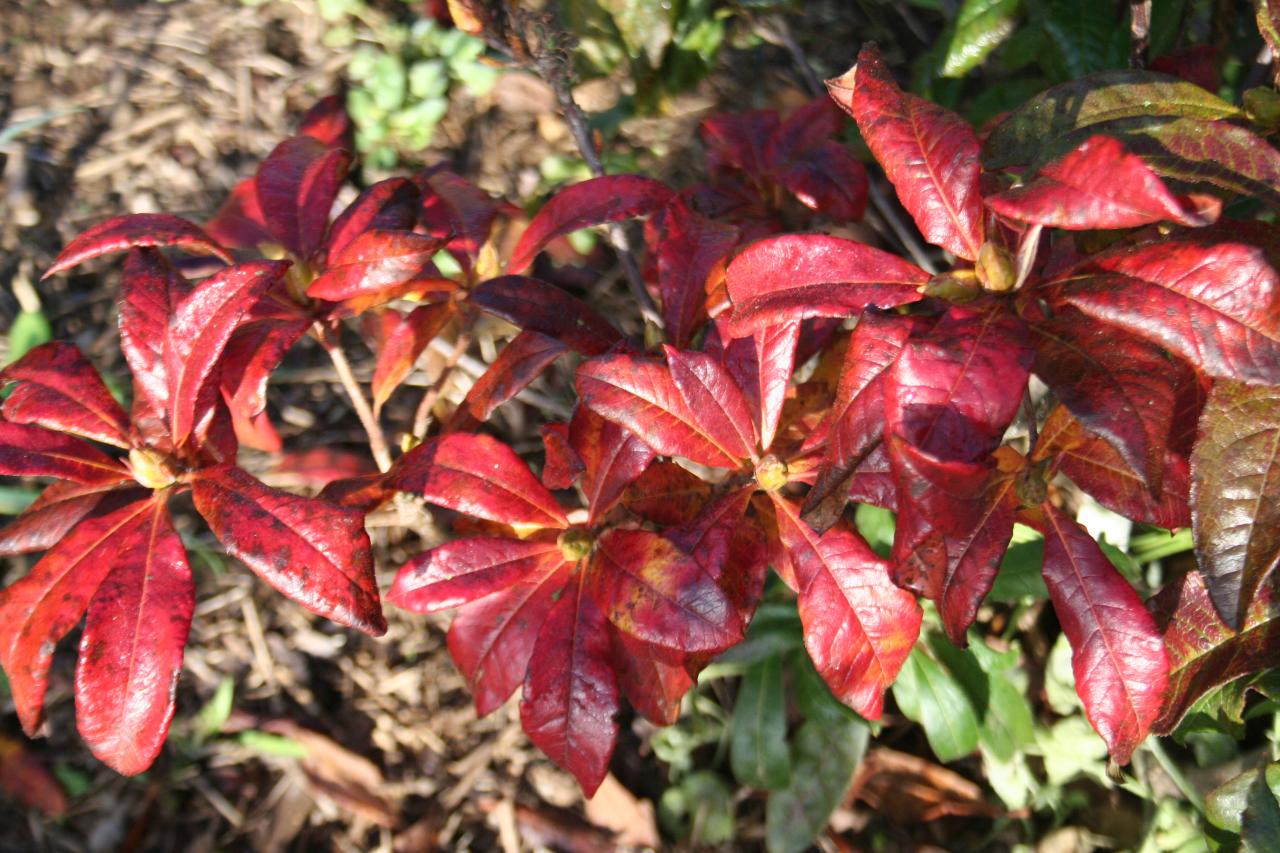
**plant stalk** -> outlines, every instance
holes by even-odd
[[[370,450],[380,471],[385,472],[390,469],[392,462],[388,444],[384,433],[352,370],[340,343],[329,327],[317,322],[313,327],[313,333],[328,354],[333,364],[339,381],[345,390],[369,440]]]

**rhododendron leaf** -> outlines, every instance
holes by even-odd
[[[93,754],[122,775],[135,775],[149,768],[163,746],[174,712],[177,684],[195,605],[195,590],[184,546],[170,520],[163,497],[158,496],[151,503],[141,524],[129,530],[111,569],[92,598],[81,640],[75,686],[77,727]]]
[[[286,262],[252,261],[228,268],[203,281],[177,305],[169,322],[164,341],[164,360],[167,383],[172,437],[175,446],[181,446],[191,434],[197,423],[208,417],[208,410],[197,403],[213,404],[213,396],[201,394],[207,380],[214,374],[227,343],[253,305],[285,272],[289,266]]]
[[[557,502],[522,460],[506,445],[488,436],[479,434],[453,433],[429,439],[400,458],[388,476],[389,483],[398,489],[420,495],[431,503],[479,518],[515,526],[563,528],[569,523]]]
[[[90,259],[139,247],[176,246],[198,254],[213,255],[228,263],[233,262],[229,253],[198,226],[185,219],[167,214],[132,214],[113,218],[90,228],[79,235],[63,249],[43,277],[48,277],[76,266]]]
[[[330,225],[326,243],[326,267],[338,263],[348,245],[361,234],[372,231],[412,231],[417,222],[421,199],[418,189],[409,179],[396,177],[377,182],[362,192]]]
[[[260,414],[266,406],[266,388],[269,377],[279,365],[287,352],[311,327],[312,321],[308,316],[287,320],[262,320],[248,323],[236,329],[226,346],[222,358],[221,385],[229,406],[237,413],[250,417]]]
[[[775,168],[777,181],[806,207],[837,220],[859,220],[865,212],[868,196],[868,180],[865,168],[846,147],[834,141],[829,141],[796,156]]]
[[[446,247],[466,270],[470,270],[482,247],[488,240],[495,220],[504,209],[504,204],[463,178],[450,171],[441,169],[420,176],[416,181],[422,194],[421,222],[429,235],[450,239]]]
[[[353,127],[351,120],[346,111],[344,96],[334,94],[321,98],[308,109],[299,122],[298,134],[309,136],[332,148],[352,148]]]
[[[331,148],[311,136],[301,135],[284,140],[261,162],[255,176],[255,186],[258,203],[267,227],[276,240],[300,260],[307,260],[323,243],[334,200],[347,174],[351,161],[350,155],[341,149]]]
[[[1167,221],[1192,227],[1206,225],[1214,218],[1187,201],[1177,198],[1141,158],[1128,152],[1118,140],[1104,136],[1093,136],[1065,156],[1043,167],[1029,183],[988,198],[986,202],[991,209],[1002,216],[1022,222],[1071,230],[1120,229]]]
[[[169,390],[163,354],[169,317],[190,291],[190,285],[156,249],[142,248],[130,251],[124,264],[118,308],[118,322],[121,349],[133,375],[134,395],[132,414],[134,425],[145,437],[150,433],[168,432],[168,400]]]
[[[1170,668],[1162,637],[1139,596],[1108,560],[1088,532],[1047,502],[1042,508],[1045,543],[1043,573],[1057,617],[1072,648],[1072,668],[1078,693],[1083,701],[1086,717],[1106,743],[1113,760],[1120,764],[1127,764],[1134,750],[1147,735],[1159,713]]]
[[[273,242],[274,238],[266,223],[258,198],[255,177],[248,177],[237,183],[216,213],[205,225],[206,232],[230,248],[253,249]]]
[[[375,410],[379,410],[400,384],[408,377],[419,357],[455,315],[455,305],[449,302],[418,306],[400,318],[386,336],[379,351],[371,384],[371,389]]]
[[[585,464],[572,445],[570,439],[570,425],[566,423],[549,423],[542,426],[540,430],[544,447],[545,459],[541,477],[542,483],[549,489],[566,489],[571,487],[585,471]],[[574,412],[575,417],[586,409],[579,407]]]
[[[45,488],[32,504],[0,530],[0,555],[5,556],[46,550],[56,545],[84,518],[90,514],[114,490],[126,488],[125,484],[117,483],[85,485],[70,481],[58,481]]]
[[[124,466],[95,447],[78,438],[39,427],[0,421],[0,474],[12,476],[36,476],[53,477],[87,485],[108,485],[131,479],[129,472]]]
[[[627,509],[645,519],[664,526],[677,526],[690,521],[697,516],[712,494],[711,486],[696,475],[673,462],[659,461],[648,466],[623,495],[622,502]]]
[[[887,308],[920,300],[919,288],[929,280],[929,274],[914,265],[891,254],[854,241],[818,234],[769,237],[749,245],[732,260],[727,270],[727,288],[734,307],[729,326],[734,335],[747,335],[758,328],[810,317],[843,317],[858,314],[869,306]]]
[[[879,719],[883,711],[884,691],[892,684],[918,637],[923,613],[912,595],[892,584],[887,566],[855,532],[840,524],[819,536],[800,519],[798,506],[773,494],[779,537],[791,555],[797,584],[799,611],[804,630],[805,645],[817,669],[837,697],[867,719]]]
[[[617,503],[625,489],[643,473],[655,456],[654,452],[644,443],[618,425],[583,407],[578,407],[569,425],[568,439],[572,450],[583,466],[581,485],[588,507],[588,525],[594,525]]]
[[[623,693],[637,712],[656,725],[667,726],[675,724],[679,718],[682,698],[695,683],[684,667],[666,663],[665,653],[656,654],[651,647],[623,631],[612,627],[610,632],[613,646],[614,667]]]
[[[387,483],[387,476],[380,472],[332,480],[321,489],[318,499],[337,506],[355,509],[366,515],[394,498],[396,491]]]
[[[514,251],[508,266],[508,273],[517,274],[526,270],[540,251],[553,239],[590,226],[646,216],[662,208],[673,196],[672,191],[659,181],[637,175],[608,175],[587,180],[567,187],[557,192],[539,211],[529,223]]]
[[[794,366],[801,329],[801,322],[790,322],[761,328],[748,337],[731,340],[723,351],[721,357],[726,367],[746,397],[762,449],[768,450],[777,434]]]
[[[454,429],[486,421],[497,407],[513,398],[537,379],[548,366],[569,349],[568,345],[538,332],[522,331],[506,345],[486,371],[474,383],[451,420],[449,428]]]
[[[678,527],[666,531],[665,535],[696,560],[709,577],[713,578],[725,592],[733,606],[742,632],[749,625],[762,595],[765,578],[769,567],[765,531],[757,518],[746,515],[755,489],[749,485],[726,493],[704,506],[698,515]]]
[[[539,280],[518,276],[505,276],[484,282],[470,293],[468,302],[523,329],[541,333],[561,341],[576,351],[589,356],[604,353],[621,341],[621,336],[610,324],[585,303],[557,287]]]
[[[662,223],[662,238],[658,245],[657,282],[666,334],[672,345],[683,348],[689,346],[697,330],[706,320],[706,280],[716,266],[737,244],[739,233],[737,228],[700,215],[687,205],[683,199],[678,198],[666,208]]]
[[[57,642],[78,623],[104,578],[118,565],[118,559],[136,531],[147,523],[154,501],[149,497],[121,504],[116,500],[99,506],[47,552],[28,574],[0,592],[0,663],[7,676],[14,704],[25,732],[31,737],[39,729],[49,670]]]
[[[730,372],[713,356],[706,353],[681,351],[668,346],[664,348],[672,380],[699,428],[729,455],[738,458],[754,458],[757,441],[755,423],[757,417],[743,392]]]
[[[429,613],[458,606],[509,587],[528,576],[544,573],[550,562],[563,563],[564,555],[554,539],[522,540],[489,537],[453,540],[416,556],[399,569],[386,599],[399,607],[419,613]]]
[[[32,349],[23,358],[0,371],[0,382],[17,382],[3,405],[3,416],[12,423],[40,425],[53,430],[70,433],[123,448],[129,447],[128,421],[124,412],[110,393],[96,369],[74,344],[52,342]]]
[[[389,302],[410,292],[428,292],[434,295],[447,296],[457,289],[457,284],[436,274],[431,260],[444,244],[443,240],[408,231],[370,230],[357,235],[340,250],[332,254],[328,268],[311,283],[307,290],[308,297],[342,303],[341,314],[357,314],[383,303]]]
[[[230,555],[236,557],[282,594],[321,616],[378,637],[386,630],[373,571],[372,552],[362,513],[267,487],[248,473],[229,464],[200,470],[191,481],[195,506]]]
[[[805,123],[798,119],[792,126],[792,132],[783,140],[775,140],[774,135],[780,127],[779,115],[773,110],[755,110],[746,112],[719,114],[703,120],[700,129],[701,136],[708,149],[708,171],[714,174],[725,171],[726,167],[742,171],[757,179],[767,174],[769,170],[768,146],[793,142]],[[823,137],[831,135],[828,125]]]
[[[1192,514],[1198,562],[1213,603],[1229,627],[1239,629],[1262,582],[1280,560],[1280,388],[1273,386],[1251,386],[1228,381],[1215,382],[1202,417],[1200,438],[1191,457],[1192,483]]]
[[[863,46],[856,65],[842,77],[827,82],[832,98],[857,121],[864,139],[889,178],[903,204],[927,240],[965,259],[976,260],[985,238],[982,199],[979,190],[979,142],[971,126],[956,113],[899,89],[874,43]]]

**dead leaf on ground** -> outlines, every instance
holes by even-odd
[[[605,778],[594,796],[585,803],[585,814],[592,823],[614,833],[618,842],[625,845],[655,848],[660,844],[654,807],[651,801],[638,799],[610,773]]]
[[[901,825],[933,820],[947,816],[993,816],[1003,813],[988,803],[980,786],[949,769],[916,756],[884,748],[870,750],[851,787],[850,797],[863,802]]]
[[[339,806],[379,826],[390,827],[396,823],[398,808],[383,792],[386,787],[386,782],[379,768],[372,762],[340,745],[325,735],[302,727],[290,720],[276,720],[261,726],[264,730],[291,738],[303,746],[308,755],[300,761],[300,767],[313,793],[325,796]]]

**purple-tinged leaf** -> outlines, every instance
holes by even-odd
[[[673,462],[659,461],[650,465],[631,485],[622,498],[623,504],[627,509],[644,519],[665,527],[682,525],[693,520],[711,498],[712,490],[710,485],[691,472]]]
[[[80,521],[91,513],[111,492],[124,487],[118,483],[85,485],[69,481],[60,481],[49,485],[31,505],[0,531],[0,557],[50,549],[63,539]]]
[[[3,415],[10,423],[33,424],[57,431],[70,433],[123,448],[130,447],[127,416],[112,396],[95,368],[75,345],[61,342],[51,342],[35,348],[0,372],[0,382],[18,382],[3,404]]]
[[[655,654],[653,648],[624,632],[615,628],[610,632],[613,643],[613,662],[622,692],[637,712],[654,724],[660,726],[673,725],[679,718],[682,698],[695,683],[683,666],[676,666],[666,662],[666,652]]]
[[[541,431],[545,454],[545,459],[541,479],[542,483],[549,489],[566,489],[571,487],[585,471],[585,464],[571,444],[570,435],[570,425],[566,423],[549,423],[542,426]],[[586,410],[580,406],[573,415]]]
[[[531,575],[544,575],[548,570],[566,561],[555,539],[521,540],[489,537],[453,540],[416,556],[401,567],[386,599],[399,607],[419,613],[429,613],[458,606],[505,589]]]
[[[233,261],[227,251],[195,224],[179,217],[167,214],[132,214],[113,218],[83,232],[64,248],[44,275],[45,278],[74,267],[90,259],[112,253],[123,252],[135,247],[177,246],[193,253],[212,255],[228,263]]]
[[[512,205],[495,200],[478,187],[448,170],[437,170],[415,178],[422,195],[421,221],[429,235],[449,239],[447,247],[465,270],[471,270],[482,246],[488,241],[495,219]]]
[[[220,381],[224,396],[233,413],[252,418],[262,413],[266,404],[266,387],[270,376],[279,365],[287,352],[307,331],[312,325],[311,317],[303,316],[292,320],[263,320],[248,323],[237,328],[226,345],[222,358]]]
[[[528,331],[539,332],[562,342],[576,351],[588,356],[603,354],[621,341],[621,336],[610,324],[585,303],[557,287],[540,280],[519,276],[504,276],[484,282],[471,292],[468,301],[481,309]]]
[[[306,111],[299,123],[298,134],[312,137],[330,148],[352,148],[353,126],[351,120],[346,111],[344,98],[339,95],[329,95],[320,99]]]
[[[206,224],[205,228],[210,235],[230,248],[254,249],[272,242],[274,238],[266,223],[258,198],[255,178],[249,177],[237,183],[220,208]]]
[[[329,147],[311,136],[301,135],[284,140],[259,165],[255,178],[257,200],[267,227],[276,240],[300,260],[307,260],[322,245],[334,200],[347,174],[352,158],[344,150]]]

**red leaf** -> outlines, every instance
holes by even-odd
[[[156,495],[141,525],[129,530],[112,569],[93,596],[81,641],[75,688],[78,730],[94,755],[120,774],[134,775],[148,769],[162,748],[174,712],[176,688],[194,609],[194,587],[184,547],[169,518],[162,496]]]
[[[678,198],[665,208],[661,240],[658,245],[657,271],[663,318],[668,339],[675,347],[688,347],[698,329],[706,320],[706,280],[716,266],[737,244],[739,233],[737,228],[702,216],[689,207],[683,199]]]
[[[682,698],[695,683],[683,667],[665,662],[663,654],[655,654],[651,647],[620,630],[614,629],[610,632],[613,643],[614,665],[622,692],[635,709],[648,720],[658,726],[672,726],[679,718]]]
[[[699,514],[679,527],[667,531],[666,536],[694,558],[702,568],[725,592],[734,608],[741,630],[745,631],[759,603],[769,565],[764,530],[757,521],[745,515],[755,491],[752,485],[727,492],[714,501],[705,505]]]
[[[121,349],[133,375],[134,383],[133,419],[135,428],[150,441],[161,434],[168,439],[168,384],[163,357],[164,343],[170,316],[190,291],[190,285],[157,250],[144,248],[130,251],[125,261],[122,279],[118,319]]]
[[[589,356],[604,353],[622,340],[620,334],[590,307],[557,287],[539,280],[520,276],[505,276],[484,282],[470,292],[469,301],[483,310],[528,331],[539,332],[562,342],[576,351]]]
[[[672,380],[698,428],[706,435],[727,455],[741,459],[748,458],[755,459],[757,441],[755,422],[758,417],[732,375],[715,357],[705,353],[680,351],[665,345],[664,350]]]
[[[344,150],[329,147],[311,136],[300,135],[284,140],[260,164],[255,176],[257,199],[266,224],[274,238],[300,260],[306,260],[322,245],[334,200],[347,174],[351,158]]]
[[[742,628],[736,608],[714,578],[707,574],[699,562],[670,539],[648,531],[612,529],[598,539],[588,581],[592,595],[609,620],[620,629],[649,644],[682,652],[717,652],[738,642],[742,636]]]
[[[636,515],[662,526],[676,526],[689,522],[700,512],[711,496],[711,485],[673,462],[659,461],[648,467],[631,485],[622,498],[624,506]]]
[[[828,142],[776,169],[777,180],[803,204],[813,210],[839,220],[860,220],[865,213],[868,196],[868,181],[865,167],[845,148],[837,142]]]
[[[255,178],[250,177],[240,181],[232,190],[227,199],[205,226],[208,233],[229,247],[244,249],[254,249],[274,241],[259,203]]]
[[[233,262],[229,253],[196,225],[187,220],[167,214],[133,214],[112,218],[83,232],[64,248],[43,276],[45,278],[79,265],[89,259],[138,247],[178,246],[194,253],[212,255],[228,263]]]
[[[385,475],[381,473],[372,473],[330,481],[320,492],[317,499],[339,506],[357,510],[363,515],[367,515],[395,497],[395,491],[387,484]]]
[[[517,274],[527,269],[544,246],[553,239],[586,227],[649,215],[664,206],[674,196],[670,189],[658,181],[637,175],[610,175],[587,180],[559,190],[531,220],[515,249],[508,267],[508,273]]]
[[[309,136],[332,148],[351,148],[353,130],[351,121],[346,111],[343,97],[339,95],[330,95],[320,99],[307,110],[300,121],[298,129],[298,134]]]
[[[243,470],[225,465],[201,470],[192,479],[194,504],[229,554],[243,562],[275,589],[313,612],[344,625],[379,637],[386,629],[374,576],[371,548],[362,513],[269,488]]]
[[[526,677],[520,709],[522,724],[531,741],[558,765],[575,776],[587,797],[592,796],[605,776],[618,734],[619,685],[612,664],[607,620],[585,589],[581,573],[553,606],[540,631]]]
[[[129,447],[127,417],[103,382],[97,370],[73,344],[52,342],[32,349],[16,363],[10,365],[0,373],[0,381],[18,383],[4,402],[3,414],[8,421],[21,424],[35,424],[57,431],[71,433],[124,448]]]
[[[697,463],[713,467],[737,469],[743,460],[730,448],[725,448],[708,432],[700,417],[691,411],[667,367],[655,361],[626,355],[610,355],[583,362],[577,373],[577,388],[582,404],[603,417],[620,425],[644,441],[659,454],[686,457]]]
[[[450,424],[450,430],[486,421],[497,407],[513,398],[540,376],[545,369],[569,348],[566,344],[537,332],[523,331],[504,346],[502,351],[485,372],[475,382],[460,405]]]
[[[585,465],[570,443],[569,424],[563,423],[550,423],[542,426],[540,430],[544,444],[545,458],[541,481],[549,489],[566,489],[572,486],[584,472]],[[575,414],[585,410],[580,407],[575,410]]]
[[[819,537],[800,519],[798,508],[776,494],[770,494],[776,509],[778,532],[793,561],[798,586],[800,618],[804,627],[805,645],[817,669],[837,697],[867,719],[879,719],[883,710],[883,695],[903,665],[919,633],[923,613],[910,594],[893,585],[886,563],[878,558],[858,535],[841,524]]]
[[[801,328],[799,321],[759,328],[750,337],[731,340],[723,352],[722,359],[746,397],[759,437],[759,446],[767,451],[773,443],[782,413],[794,365]]]
[[[727,269],[727,286],[734,308],[729,327],[735,336],[744,336],[761,327],[812,317],[843,317],[858,314],[869,306],[887,308],[920,300],[919,287],[929,280],[929,275],[917,267],[886,252],[853,241],[818,234],[802,235],[796,234],[773,237],[753,243],[736,256]]]
[[[495,200],[482,190],[447,169],[420,176],[417,180],[423,199],[421,214],[422,222],[429,235],[450,238],[447,247],[465,269],[470,270],[481,248],[489,238],[495,220],[504,207],[504,203]]]
[[[407,231],[371,230],[356,235],[341,250],[331,253],[330,266],[314,280],[307,289],[307,295],[313,298],[343,303],[342,313],[359,314],[368,309],[401,297],[406,293],[426,289],[433,294],[449,295],[458,288],[458,283],[439,277],[430,261],[443,246],[443,240]]]
[[[524,681],[540,630],[556,602],[562,600],[561,594],[573,570],[573,564],[548,562],[537,564],[541,572],[526,576],[508,589],[462,607],[450,625],[447,638],[450,654],[467,681],[474,695],[478,715],[486,715],[501,706]]]
[[[379,410],[409,374],[422,353],[455,315],[455,305],[451,302],[419,306],[401,318],[387,335],[379,352],[371,385],[375,410]]]
[[[624,490],[643,473],[655,456],[648,446],[616,424],[606,420],[585,407],[577,407],[569,426],[569,439],[571,447],[583,466],[582,489],[587,500],[588,514],[587,526],[594,526],[620,499]]]
[[[552,566],[566,561],[555,539],[521,540],[502,538],[472,538],[451,541],[418,555],[399,569],[386,599],[399,607],[419,613],[428,613],[455,607],[512,586],[527,576],[545,575]]]
[[[412,231],[417,221],[421,198],[418,188],[409,180],[397,177],[377,182],[362,192],[331,224],[326,242],[326,266],[335,266],[347,246],[356,238],[369,231]]]
[[[862,47],[856,66],[840,78],[826,82],[834,101],[856,120],[865,140],[926,239],[962,258],[975,261],[985,240],[982,201],[979,189],[979,143],[970,125],[957,114],[898,88],[873,43]]]
[[[30,506],[0,531],[0,557],[49,549],[59,542],[111,492],[122,487],[116,483],[85,485],[68,481],[60,481],[49,485]]]
[[[0,474],[12,476],[39,476],[54,477],[88,485],[106,485],[118,483],[131,479],[129,471],[118,462],[91,445],[78,438],[39,427],[16,424],[0,421]]]
[[[387,480],[395,488],[423,496],[428,502],[479,518],[520,527],[565,528],[569,523],[555,499],[509,447],[485,435],[454,433],[430,439],[397,460]]]
[[[1184,358],[1211,376],[1265,384],[1280,382],[1280,280],[1260,250],[1238,243],[1209,244],[1189,239],[1165,239],[1135,246],[1122,246],[1095,256],[1061,285],[1061,298],[1091,316],[1153,341]]]
[[[99,507],[45,554],[29,574],[0,592],[0,662],[8,678],[14,703],[25,732],[32,737],[40,727],[48,673],[56,643],[77,624],[106,575],[116,566],[116,561],[133,534],[145,524],[154,503],[150,497],[134,502]]]
[[[253,417],[263,412],[266,404],[266,387],[271,374],[277,368],[287,352],[312,326],[312,318],[304,316],[293,320],[264,320],[248,323],[237,328],[228,342],[223,354],[220,382],[229,406],[234,412],[247,417]]]
[[[1207,225],[1215,216],[1208,218],[1197,208],[1178,199],[1140,157],[1127,152],[1120,141],[1099,135],[1091,137],[1063,157],[1044,166],[1031,182],[986,199],[988,206],[1002,216],[1023,222],[1071,230],[1120,229],[1167,221],[1193,227]]]
[[[1043,504],[1045,545],[1043,571],[1055,612],[1072,648],[1072,669],[1088,720],[1104,739],[1113,759],[1120,764],[1128,763],[1133,751],[1146,736],[1158,714],[1169,674],[1169,662],[1161,636],[1137,593],[1114,568],[1085,529],[1050,504]]]
[[[717,115],[703,120],[700,130],[702,138],[708,149],[708,171],[714,175],[723,172],[727,166],[740,171],[757,180],[769,173],[769,159],[766,149],[772,144],[776,146],[775,135],[780,125],[778,114],[771,110],[757,110],[741,113]],[[793,131],[802,130],[804,123],[799,121],[790,125]],[[790,142],[795,138],[790,132],[781,142]]]
[[[285,272],[289,265],[285,262],[253,261],[228,268],[202,282],[174,309],[164,340],[164,359],[167,382],[172,436],[175,446],[181,446],[191,434],[196,424],[207,416],[207,411],[196,409],[206,380],[212,375],[232,334],[253,305]]]

